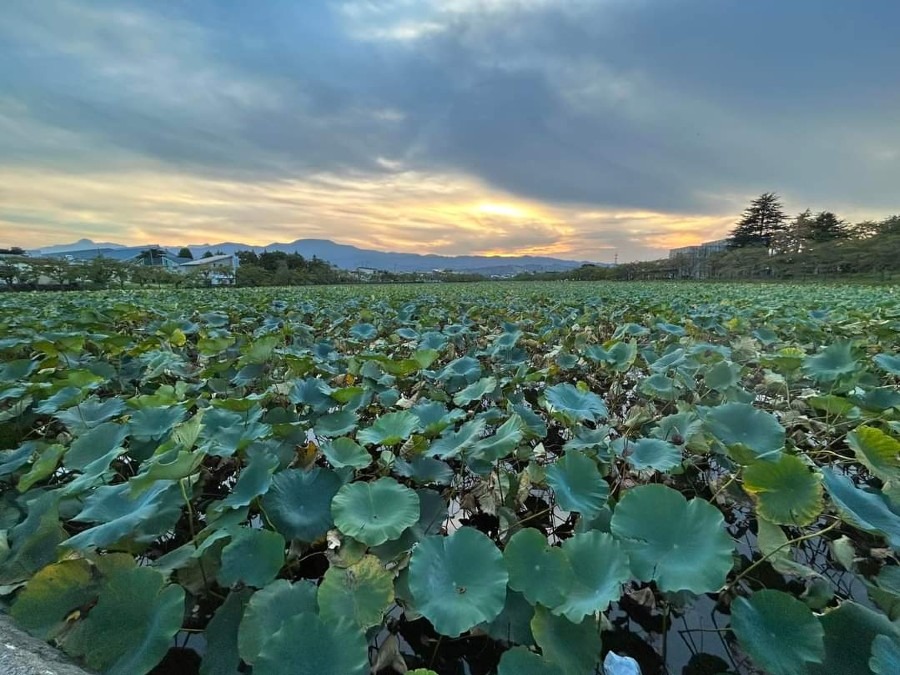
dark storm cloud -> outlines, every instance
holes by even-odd
[[[222,176],[250,181],[347,171],[389,174],[397,168],[466,174],[522,197],[548,202],[688,213],[723,213],[762,189],[780,190],[798,206],[879,210],[897,208],[895,186],[900,183],[900,43],[893,33],[900,20],[900,3],[884,0],[861,3],[832,0],[685,0],[679,3],[660,0],[474,0],[223,3],[219,2],[13,2],[6,3],[0,31],[0,131],[0,153],[4,163],[88,171],[112,167],[173,167],[205,177]]]

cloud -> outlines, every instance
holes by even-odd
[[[767,189],[782,192],[791,210],[828,208],[848,217],[880,215],[900,209],[894,187],[900,180],[900,94],[893,82],[900,53],[892,28],[900,17],[898,3],[822,3],[812,0],[716,3],[705,0],[367,0],[256,3],[252,4],[51,1],[10,3],[0,26],[0,173],[14,181],[1,187],[0,223],[14,233],[15,223],[31,222],[31,240],[61,232],[148,241],[194,228],[207,235],[244,233],[249,222],[260,236],[326,236],[373,247],[436,252],[556,252],[561,255],[649,257],[673,245],[721,236],[750,197]],[[527,217],[477,210],[477,204],[510,204],[527,212]]]

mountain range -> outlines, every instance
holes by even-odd
[[[232,254],[238,251],[251,250],[260,253],[267,251],[282,251],[286,253],[297,253],[309,258],[314,256],[324,260],[341,269],[348,270],[366,268],[396,272],[420,272],[436,270],[445,270],[493,275],[506,275],[524,272],[563,271],[578,267],[585,263],[542,256],[482,256],[472,255],[452,256],[376,251],[320,239],[300,239],[287,243],[273,243],[266,246],[256,246],[235,242],[187,245],[196,259],[208,251]],[[95,242],[89,239],[82,239],[71,244],[52,245],[31,252],[36,255],[58,255],[97,250],[99,254],[117,252],[112,257],[120,257],[128,248],[139,252],[142,247],[132,247],[106,242]],[[163,246],[176,254],[183,246]]]

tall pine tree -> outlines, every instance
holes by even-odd
[[[807,237],[810,241],[817,242],[823,242],[849,238],[850,232],[847,223],[839,218],[832,212],[822,211],[815,216],[810,225]]]
[[[752,201],[750,206],[744,211],[740,220],[729,237],[729,248],[740,248],[756,246],[770,248],[776,236],[786,229],[786,216],[779,198],[775,193],[767,192]]]

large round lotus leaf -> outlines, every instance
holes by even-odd
[[[900,441],[875,427],[861,426],[847,434],[847,444],[853,449],[857,459],[882,481],[895,481],[900,480]]]
[[[886,635],[877,635],[873,641],[872,646],[871,657],[869,661],[869,665],[871,672],[880,675],[895,675],[900,672],[900,639],[896,638],[892,638]]]
[[[229,593],[225,601],[216,611],[205,629],[206,649],[202,662],[199,675],[220,675],[226,673],[237,673],[241,659],[238,648],[238,633],[243,613],[249,599],[253,592],[252,588],[243,588]]]
[[[332,525],[331,502],[341,485],[341,480],[333,471],[316,467],[309,471],[294,469],[282,471],[276,474],[268,491],[261,500],[266,517],[285,538],[311,542],[324,535]]]
[[[807,662],[821,663],[825,653],[823,638],[824,631],[819,621],[805,604],[784,592],[773,590],[762,590],[751,595],[749,599],[737,598],[732,605],[732,628],[742,647],[752,658],[756,665],[772,675],[805,675]]]
[[[480,623],[492,621],[503,609],[505,599],[508,576],[500,551],[488,537],[474,528],[462,527],[448,537],[430,536],[423,539],[412,553],[409,568],[409,586],[417,608],[433,625],[438,632],[449,637],[456,637]]]
[[[506,546],[503,554],[509,574],[509,587],[522,593],[531,604],[541,604],[548,607],[555,607],[564,601],[574,580],[572,569],[566,556],[561,548],[550,546],[545,536],[533,527],[521,530],[512,536]]]
[[[754,459],[776,460],[780,454],[785,442],[785,430],[771,413],[758,409],[747,403],[728,403],[711,408],[702,408],[701,412],[708,430],[717,439],[735,454],[734,458],[743,463],[749,463]]]
[[[824,631],[825,657],[822,662],[809,664],[808,669],[809,675],[862,674],[870,673],[869,662],[875,638],[883,634],[893,641],[900,640],[900,633],[897,626],[893,624],[883,615],[851,601],[845,601],[836,609],[826,612],[820,619]]]
[[[677,466],[681,463],[681,452],[679,448],[671,443],[661,439],[649,438],[642,438],[634,442],[628,444],[628,453],[626,458],[629,464],[639,470],[655,470],[664,472]]]
[[[776,462],[758,461],[747,467],[744,473],[744,489],[755,498],[758,515],[774,524],[805,526],[813,522],[822,511],[823,505],[821,478],[819,474],[811,472],[805,463],[797,456],[784,454]]]
[[[499,663],[497,675],[565,675],[563,670],[558,666],[547,661],[541,656],[523,647],[516,647],[503,653]]]
[[[561,383],[548,388],[545,393],[546,403],[550,410],[560,412],[577,421],[587,420],[594,422],[609,415],[607,406],[599,396],[589,391],[582,391],[570,383]]]
[[[28,582],[24,590],[19,593],[10,613],[20,626],[29,632],[43,639],[49,639],[61,628],[66,617],[74,610],[87,604],[97,596],[97,589],[92,580],[91,567],[87,560],[76,559],[46,566],[35,574]]]
[[[342,533],[370,546],[376,546],[390,540],[398,538],[404,530],[418,522],[420,512],[419,497],[414,491],[402,485],[392,478],[383,477],[373,482],[355,482],[343,486],[333,498],[332,507],[335,523]]]
[[[413,432],[421,428],[419,417],[408,411],[390,413],[380,416],[371,427],[362,430],[357,433],[357,440],[366,445],[395,445],[409,438]]]
[[[632,573],[643,581],[655,580],[661,591],[687,591],[697,593],[712,592],[721,587],[732,566],[733,541],[725,529],[723,516],[714,506],[699,498],[688,501],[677,491],[662,485],[645,485],[628,490],[615,509],[611,522],[612,533],[621,540],[630,558]]]
[[[284,563],[285,557],[285,540],[279,533],[268,530],[252,528],[241,528],[221,552],[221,565],[218,575],[218,579],[221,585],[227,587],[239,582],[249,586],[260,588],[272,581],[277,575]]]
[[[238,647],[241,658],[248,663],[254,663],[264,642],[281,628],[282,624],[290,617],[305,612],[316,613],[316,587],[312,582],[304,580],[293,584],[280,578],[253,594],[248,603],[241,621],[238,633]]]
[[[600,658],[601,648],[601,639],[599,625],[594,617],[586,617],[579,623],[574,623],[563,617],[555,615],[545,608],[538,606],[532,621],[532,631],[545,660],[559,667],[565,675],[592,675]]]
[[[574,535],[563,543],[562,548],[574,574],[574,582],[568,591],[562,603],[550,606],[555,614],[561,614],[573,622],[580,622],[585,616],[605,611],[611,602],[618,600],[621,595],[622,584],[629,580],[631,576],[627,556],[620,545],[611,535],[595,531]]]
[[[356,563],[345,568],[329,567],[318,589],[318,603],[320,615],[327,620],[348,619],[364,629],[382,623],[384,609],[394,600],[393,574],[385,569],[376,557],[367,555]]]
[[[852,354],[852,346],[850,342],[843,341],[832,344],[818,354],[806,357],[803,363],[803,370],[818,382],[831,382],[843,376],[856,372],[858,365]]]
[[[64,641],[64,650],[73,655],[83,657],[89,667],[113,675],[138,675],[149,672],[164,656],[172,643],[172,638],[181,629],[185,608],[185,593],[182,587],[166,584],[164,575],[148,567],[137,567],[115,573],[101,590],[97,603],[89,612],[86,619],[78,623]]]
[[[825,486],[841,517],[859,529],[884,535],[894,550],[900,550],[900,516],[897,512],[898,507],[894,505],[879,491],[856,488],[850,478],[841,475],[827,467],[823,467],[822,472]]]
[[[597,515],[606,503],[609,495],[609,486],[601,475],[595,462],[579,451],[569,451],[546,470],[546,481],[553,490],[558,504],[564,509],[580,513],[586,518],[591,519]]]
[[[312,613],[301,613],[286,620],[282,625],[264,644],[253,667],[254,675],[283,675],[287,673],[294,675],[368,675],[370,671],[367,642],[361,630],[348,621],[327,620]]]

